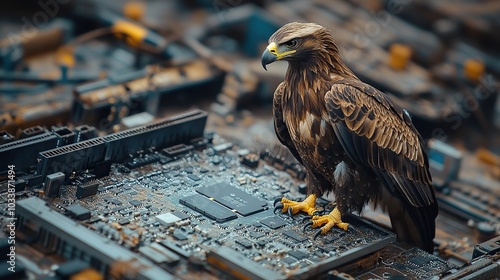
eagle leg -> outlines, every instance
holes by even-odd
[[[324,234],[331,230],[332,226],[336,226],[346,231],[348,230],[349,224],[342,221],[341,218],[341,212],[336,206],[329,214],[320,216],[313,216],[311,222],[305,226],[309,225],[313,228],[321,227],[315,235],[315,239],[320,233]]]
[[[296,214],[301,211],[306,213],[311,216],[315,214],[318,210],[317,210],[315,205],[316,203],[316,195],[312,194],[311,193],[304,201],[300,202],[293,201],[286,198],[282,198],[281,201],[275,204],[275,210],[280,209],[284,212],[288,212],[290,216]]]

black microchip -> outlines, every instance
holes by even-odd
[[[234,225],[234,230],[240,230],[244,228],[245,226],[243,224],[239,224],[235,226]]]
[[[180,203],[194,210],[199,212],[204,215],[219,222],[223,222],[237,218],[237,215],[235,213],[207,198],[197,194],[180,199]]]
[[[298,242],[302,242],[306,240],[307,240],[307,238],[301,235],[295,231],[293,230],[287,230],[289,231],[284,231],[283,234],[293,239]]]
[[[77,186],[76,197],[79,199],[94,195],[96,195],[98,191],[99,186],[98,182],[92,182],[90,183],[85,185],[81,185]]]
[[[121,189],[112,189],[111,192],[116,195],[121,193],[122,192],[124,191]]]
[[[250,232],[249,234],[251,237],[256,239],[261,237],[265,235],[265,233],[261,232]]]
[[[324,242],[329,243],[333,243],[346,234],[345,232],[338,232],[338,230],[335,234],[331,234],[331,232],[324,237]],[[332,231],[333,233],[333,230]]]
[[[19,192],[24,190],[27,184],[27,182],[23,179],[20,179],[16,180],[13,184],[15,188],[15,192]]]
[[[247,193],[232,186],[226,183],[218,183],[213,185],[196,189],[197,192],[211,198],[225,206],[236,211],[243,216],[247,216],[264,210],[264,208],[267,204],[266,202],[256,198]]]
[[[200,181],[201,179],[201,178],[195,175],[191,174],[187,176],[187,177],[196,182],[196,181]]]
[[[137,206],[142,204],[142,202],[137,200],[131,200],[130,203],[131,204],[134,206]]]
[[[123,209],[125,210],[121,210],[120,213],[120,214],[125,215],[131,214],[133,211],[129,209]]]
[[[102,218],[97,216],[98,217],[93,217],[87,220],[87,224],[88,223],[90,224],[95,223],[102,220]]]
[[[189,238],[179,230],[175,229],[173,233],[173,237],[176,238],[176,239],[181,241],[186,240]]]
[[[240,245],[247,249],[248,249],[252,248],[252,244],[248,239],[244,238],[239,238],[238,240],[237,238],[235,242]]]
[[[262,239],[264,240],[259,240],[257,241],[257,245],[263,247],[267,244],[268,244],[268,240]]]
[[[119,200],[115,199],[110,199],[109,201],[114,204],[117,205],[121,205],[122,204]]]
[[[287,224],[282,220],[280,218],[274,217],[271,216],[260,221],[263,224],[271,228],[272,229],[277,229]]]
[[[188,219],[189,217],[188,215],[182,212],[178,211],[173,211],[175,212],[170,213],[182,220]]]
[[[288,265],[290,265],[298,261],[290,257],[286,257],[281,260]]]
[[[75,219],[80,220],[85,220],[90,218],[91,216],[91,211],[86,208],[80,205],[76,204],[69,206],[65,209],[68,211],[69,216]]]
[[[296,250],[292,250],[288,252],[289,255],[299,260],[301,260],[307,257],[308,257],[308,255],[302,251]]]
[[[419,266],[421,266],[430,262],[431,260],[428,258],[424,256],[418,256],[411,258],[409,261]]]
[[[130,221],[130,220],[126,218],[124,218],[120,220],[117,222],[121,225],[125,225],[131,222]]]
[[[118,207],[116,207],[111,209],[111,212],[118,212],[126,209],[128,207],[122,206]]]

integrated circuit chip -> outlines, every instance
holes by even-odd
[[[213,199],[223,205],[229,208],[234,210],[240,214],[246,216],[265,210],[266,202],[256,198],[245,192],[240,190],[233,186],[226,183],[218,183],[206,187],[198,188],[196,191],[201,194]]]
[[[244,238],[238,238],[240,239],[236,239],[235,242],[243,247],[247,249],[251,249],[252,248],[252,244],[248,239]]]
[[[196,182],[201,180],[201,178],[195,175],[191,174],[187,176],[188,178]]]
[[[197,194],[182,198],[179,200],[181,204],[185,205],[190,208],[218,222],[223,222],[237,218],[237,215],[235,213],[207,198]]]
[[[158,222],[167,227],[171,226],[172,225],[176,222],[180,221],[181,219],[172,213],[164,213],[166,214],[157,215],[155,218]]]
[[[68,206],[66,209],[66,210],[69,214],[69,216],[73,218],[78,220],[82,220],[89,219],[91,216],[91,211],[86,208],[78,204],[73,204],[75,205]]]
[[[277,229],[287,224],[282,220],[280,218],[274,217],[271,216],[260,221],[263,224],[271,228],[272,229]]]
[[[289,231],[284,231],[283,234],[293,239],[298,242],[302,242],[306,240],[307,240],[307,238],[301,235],[295,231],[293,230],[287,230]]]
[[[142,202],[138,200],[132,200],[128,202],[134,206],[138,206],[142,204]]]
[[[188,239],[188,237],[178,229],[175,229],[173,233],[173,237],[178,240],[183,241]]]
[[[308,255],[302,251],[298,250],[292,250],[288,252],[289,255],[297,259],[297,260],[301,260],[308,257]]]
[[[281,260],[288,265],[291,265],[297,262],[297,260],[290,257],[286,257]]]
[[[265,235],[265,234],[266,233],[262,232],[253,231],[249,233],[250,236],[256,239],[261,237]]]
[[[175,211],[170,214],[172,214],[179,218],[179,219],[184,220],[188,219],[189,217],[188,215],[180,211]]]

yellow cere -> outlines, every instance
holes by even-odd
[[[276,43],[272,42],[267,47],[268,51],[273,54],[276,55],[277,59],[278,60],[279,60],[288,55],[296,52],[296,50],[292,50],[283,52],[284,53],[279,53],[277,49],[278,49]]]

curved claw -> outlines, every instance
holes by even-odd
[[[322,230],[320,227],[319,231],[318,229],[315,234],[314,235],[313,241],[314,240],[321,234]]]
[[[275,206],[274,211],[273,211],[276,215],[276,211],[279,210],[281,211],[283,209],[284,205],[281,203],[277,203]]]
[[[302,230],[304,233],[307,227],[308,229],[308,227],[313,225],[313,222],[309,222],[306,224],[305,225]]]
[[[324,214],[324,211],[322,210],[317,210],[310,216],[320,216]]]
[[[276,206],[276,204],[281,202],[282,200],[282,198],[276,198],[274,201],[273,205]]]
[[[287,213],[288,211],[288,215],[293,219],[294,219],[292,212],[293,207],[289,207]]]
[[[309,216],[305,216],[307,217],[302,218],[301,223],[303,223],[307,221],[307,220],[311,220],[311,217]]]

